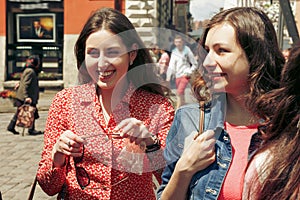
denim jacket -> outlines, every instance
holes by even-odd
[[[229,168],[232,158],[232,148],[230,138],[228,134],[224,129],[224,112],[222,112],[222,105],[215,106],[212,106],[212,109],[205,109],[204,130],[207,130],[211,123],[220,128],[215,130],[217,139],[215,147],[216,155],[216,161],[205,169],[198,172],[193,176],[188,189],[187,199],[199,200],[218,199],[219,194],[225,177]],[[174,170],[175,166],[183,151],[185,138],[190,135],[194,131],[198,131],[199,127],[199,104],[189,104],[191,105],[184,106],[177,110],[173,123],[167,137],[167,142],[164,154],[167,164],[162,175],[162,183],[157,192],[158,198],[160,200],[161,194],[168,183]],[[257,147],[257,145],[260,141],[256,139],[258,134],[256,132],[252,137],[248,153],[251,154]],[[213,129],[212,127],[208,129]]]

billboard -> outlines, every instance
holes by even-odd
[[[55,42],[56,40],[56,27],[55,25],[56,17],[54,13],[37,13],[33,14],[16,14],[16,20],[17,42]]]

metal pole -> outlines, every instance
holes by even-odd
[[[280,48],[284,47],[283,46],[283,31],[284,23],[284,19],[281,7],[279,9],[279,15],[278,28],[277,32],[278,36],[278,43]]]
[[[289,35],[292,39],[294,43],[295,42],[299,39],[299,36],[296,24],[295,22],[295,18],[292,12],[290,2],[286,0],[279,0],[280,6],[282,10],[282,11],[285,21]]]

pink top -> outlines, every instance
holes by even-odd
[[[242,198],[242,194],[243,178],[245,169],[247,165],[248,157],[248,149],[250,145],[251,138],[254,133],[257,132],[257,125],[245,126],[237,126],[230,124],[226,122],[225,127],[230,136],[232,148],[232,161],[227,174],[223,183],[218,200],[239,200]]]
[[[169,65],[170,58],[167,52],[164,52],[161,56],[158,62],[160,70],[160,74],[166,73]]]
[[[64,199],[83,199],[87,200],[92,199],[113,199],[111,200],[146,199],[155,200],[155,194],[153,190],[152,177],[153,171],[149,170],[140,174],[124,170],[122,165],[118,161],[126,143],[126,139],[112,139],[111,136],[116,125],[124,118],[133,117],[142,121],[148,128],[151,133],[156,134],[159,138],[163,147],[165,146],[165,140],[173,119],[174,111],[170,102],[164,97],[141,90],[136,90],[133,94],[134,88],[130,87],[121,101],[117,104],[107,126],[103,116],[101,107],[94,84],[86,84],[77,87],[64,89],[56,95],[50,108],[45,131],[44,140],[44,145],[42,156],[37,174],[38,181],[43,190],[50,195],[55,195],[60,191],[64,182],[67,186],[67,195]],[[79,135],[92,136],[86,139],[83,160],[75,165],[73,157],[67,159],[67,166],[60,168],[53,168],[51,154],[52,148],[61,134],[66,130],[70,130]],[[76,170],[79,167],[84,168],[89,176],[90,180],[88,187],[93,188],[82,190],[78,185]],[[162,164],[163,156],[160,150],[151,160],[152,166],[158,166]],[[140,156],[137,154],[124,154],[128,156],[127,161],[131,162],[133,158],[130,156]],[[142,156],[145,164],[149,163],[148,157],[152,155]],[[128,166],[126,167],[138,167],[140,166]]]

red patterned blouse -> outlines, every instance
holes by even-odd
[[[114,108],[107,125],[105,121],[96,91],[96,86],[92,83],[71,88],[67,88],[57,93],[50,108],[45,130],[43,151],[37,175],[38,181],[43,190],[49,195],[62,194],[61,190],[65,187],[65,199],[115,199],[119,200],[140,199],[155,200],[155,194],[153,190],[152,175],[156,173],[164,166],[162,150],[145,154],[135,145],[128,143],[127,139],[112,138],[113,130],[120,121],[129,117],[132,117],[142,121],[146,125],[150,132],[157,135],[161,142],[161,146],[164,147],[167,134],[173,120],[174,110],[167,98],[140,89],[136,90],[131,84],[122,101],[111,104]],[[53,167],[51,153],[54,145],[61,134],[66,130],[70,130],[77,134],[86,138],[84,145],[83,155],[79,161],[74,162],[73,156],[68,158],[64,167],[60,168]],[[87,183],[85,188],[80,187],[79,182]]]

